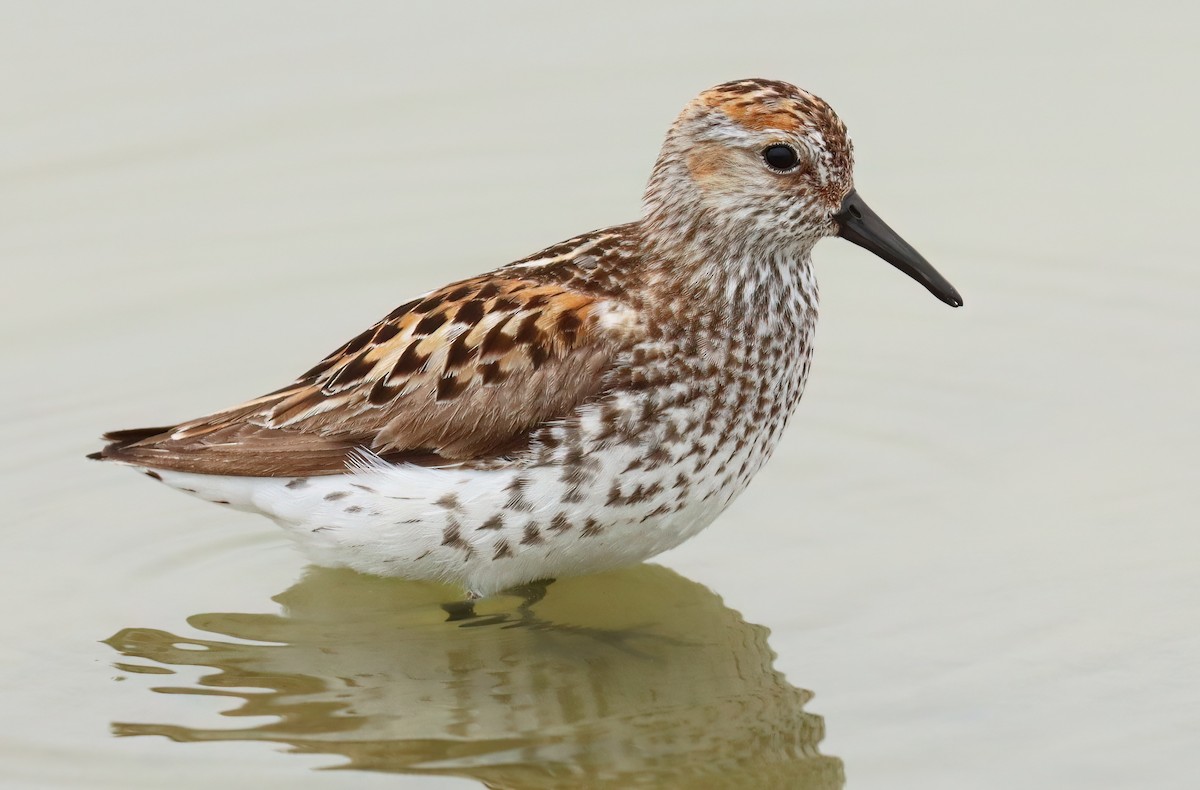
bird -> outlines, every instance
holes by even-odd
[[[456,585],[471,601],[533,582],[636,564],[678,545],[708,526],[743,490],[776,448],[808,380],[819,303],[811,253],[819,240],[836,235],[868,250],[916,280],[946,305],[962,306],[957,290],[868,206],[854,187],[852,145],[844,123],[824,99],[786,82],[755,78],[722,83],[695,96],[672,123],[648,180],[639,220],[575,236],[514,262],[422,294],[398,307],[287,385],[234,407],[174,425],[110,432],[93,458],[132,467],[168,486],[220,504],[269,516],[319,565]]]

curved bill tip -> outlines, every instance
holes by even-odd
[[[870,251],[910,276],[943,302],[953,307],[963,306],[962,297],[950,283],[910,245],[883,221],[862,199],[855,190],[851,190],[844,199],[841,208],[834,218],[838,226],[838,236]]]

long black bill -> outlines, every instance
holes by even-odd
[[[869,208],[856,191],[852,190],[845,198],[839,211],[834,218],[838,224],[838,235],[870,251],[919,282],[943,302],[954,307],[962,306],[963,300],[955,288],[941,275],[914,249]]]

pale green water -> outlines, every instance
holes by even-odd
[[[1173,5],[1003,3],[990,6],[858,4],[635,4],[607,7],[413,5],[160,4],[152,2],[0,6],[0,253],[4,379],[0,461],[8,522],[0,542],[0,781],[10,786],[209,787],[479,786],[676,785],[855,788],[1194,787],[1200,779],[1200,533],[1197,529],[1200,249],[1196,234],[1196,15]],[[307,569],[272,524],[175,495],[135,475],[82,461],[101,430],[187,418],[276,387],[408,296],[520,256],[577,232],[632,218],[663,131],[683,103],[704,86],[749,74],[789,79],[829,99],[856,138],[859,191],[961,290],[967,306],[954,312],[866,252],[834,240],[817,248],[824,307],[812,382],[782,447],[745,496],[706,533],[648,567],[555,585],[520,628],[514,600],[487,604],[510,619],[475,629],[440,623],[445,590]]]

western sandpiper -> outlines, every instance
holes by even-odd
[[[840,236],[862,246],[914,278],[949,306],[962,305],[958,292],[870,209],[853,188],[851,144],[842,121],[822,99],[787,83],[751,78],[719,85],[689,102],[670,129],[645,191],[643,216],[635,222],[586,233],[488,273],[436,289],[400,306],[284,388],[235,407],[173,426],[113,432],[96,458],[127,464],[174,488],[275,519],[318,564],[378,574],[456,583],[478,598],[533,580],[591,572],[639,562],[681,543],[704,528],[739,494],[771,455],[803,390],[810,364],[818,298],[810,251],[823,236]]]

